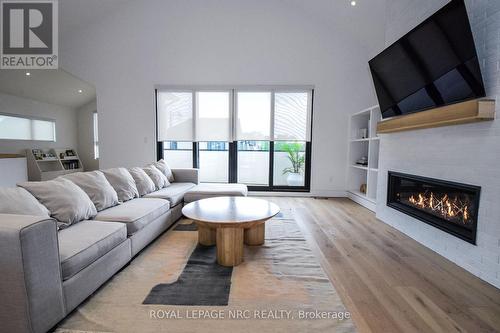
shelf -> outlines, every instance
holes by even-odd
[[[348,171],[347,188],[356,189],[348,191],[348,196],[354,201],[373,211],[376,209],[376,200],[378,172],[379,163],[378,163],[380,139],[376,134],[377,123],[381,120],[380,107],[377,105],[365,109],[351,115],[349,127],[350,132],[349,137]],[[355,163],[362,157],[368,158],[368,165],[364,166]],[[368,138],[360,138],[364,134],[360,129],[367,129]],[[366,186],[366,194],[359,191],[362,186]]]
[[[83,165],[77,154],[75,149],[66,148],[52,149],[46,149],[44,150],[38,148],[34,149],[27,149],[28,173],[28,179],[31,181],[39,181],[50,180],[66,174],[83,171]],[[55,158],[36,159],[36,156],[42,156],[38,154],[50,154],[50,156],[55,156]],[[65,153],[70,150],[73,152],[74,156],[65,156]]]
[[[396,117],[383,121],[378,122],[377,127],[377,133],[389,133],[412,130],[438,127],[485,121],[492,121],[495,117],[495,100],[472,100],[464,102],[441,107],[429,110]]]
[[[357,112],[353,114],[352,115],[352,116],[356,116],[368,114],[372,111],[380,107],[378,106],[380,105],[376,105],[372,106]]]
[[[364,170],[368,170],[368,167],[363,166],[359,165],[351,165],[351,167]]]
[[[19,158],[23,158],[26,157],[20,154],[0,154],[0,159],[4,159]]]

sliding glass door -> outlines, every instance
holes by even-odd
[[[157,107],[158,157],[165,159],[173,167],[185,167],[189,166],[200,168],[200,182],[234,182],[247,184],[251,190],[274,191],[308,191],[310,186],[311,126],[313,92],[312,88],[292,87],[261,87],[257,88],[241,87],[222,89],[191,88],[178,90],[165,87],[156,91]]]
[[[269,180],[269,164],[270,158],[269,153],[270,141],[253,141],[249,140],[247,141],[238,141],[237,146],[238,150],[237,155],[237,182],[253,186],[262,186],[267,187],[270,185]]]
[[[198,143],[198,167],[200,170],[200,181],[204,182],[225,183],[229,181],[229,157],[228,152],[231,128],[230,124],[231,110],[231,91],[195,91],[195,138]]]
[[[305,186],[306,178],[306,165],[309,159],[306,153],[307,147],[306,143],[310,140],[310,126],[309,109],[310,97],[307,92],[294,91],[296,92],[276,92],[274,96],[274,119],[273,123],[274,127],[273,135],[274,139],[273,152],[273,172],[274,176],[273,181],[273,186],[289,186],[300,187]]]
[[[237,143],[238,159],[237,179],[238,183],[242,183],[254,186],[269,186],[269,152],[271,132],[272,98],[272,93],[268,91],[236,91],[235,96],[235,102],[236,106],[235,115],[236,120],[235,129],[235,139]]]

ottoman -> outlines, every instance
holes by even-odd
[[[246,185],[242,184],[235,184],[203,183],[194,187],[187,191],[184,195],[184,202],[187,203],[207,198],[226,196],[247,196],[248,190]]]

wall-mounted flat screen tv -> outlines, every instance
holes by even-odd
[[[484,97],[485,91],[473,37],[465,5],[463,0],[452,0],[452,1],[372,59],[369,64],[383,118],[408,114],[459,102]]]

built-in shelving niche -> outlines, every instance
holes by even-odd
[[[351,199],[359,203],[369,209],[375,212],[378,175],[379,141],[377,134],[377,124],[381,118],[379,105],[377,105],[355,113],[350,118],[349,132],[348,185],[348,194]],[[367,165],[360,165],[356,163],[362,156],[367,158]],[[365,192],[360,191],[363,184],[365,184]],[[367,134],[363,133],[362,129],[367,129]]]

